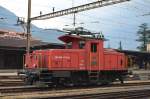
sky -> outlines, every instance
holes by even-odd
[[[111,46],[112,43],[115,43],[114,48],[118,47],[120,41],[121,41],[124,49],[136,49],[139,43],[136,42],[137,37],[136,33],[138,30],[138,26],[143,23],[149,23],[150,26],[150,15],[144,16],[145,14],[149,14],[150,12],[150,0],[131,0],[130,2],[126,2],[110,6],[108,6],[91,10],[79,13],[76,14],[76,27],[81,26],[95,32],[99,32],[102,31],[103,33],[109,41],[106,42],[106,46]],[[32,0],[32,17],[40,15],[40,11],[42,11],[42,15],[47,13],[52,12],[52,8],[55,7],[55,11],[56,11],[72,7],[72,6],[76,6],[87,3],[92,2],[97,0]],[[66,15],[68,16],[64,16],[46,20],[34,21],[32,23],[41,28],[55,28],[60,29],[73,27],[72,22],[73,24],[73,15]],[[0,5],[6,8],[14,13],[18,16],[27,18],[27,6],[28,0],[0,0]]]

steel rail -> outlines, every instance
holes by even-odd
[[[44,86],[46,87],[42,86],[44,87],[30,86],[17,86],[3,87],[0,88],[0,92],[3,93],[20,93],[24,92],[22,93],[26,92],[30,92],[43,91],[49,91],[53,90],[57,91],[61,90],[59,91],[66,90],[78,90],[82,89],[80,90],[84,89],[88,89],[99,88],[105,88],[109,87],[107,88],[118,87],[127,87],[132,86],[130,87],[135,86],[150,85],[150,82],[145,82],[141,83],[132,83],[120,84],[116,84],[105,86],[95,86],[97,85],[93,86],[82,86],[68,87],[62,87],[64,86],[60,87],[48,87]]]
[[[138,98],[138,99],[150,97],[150,90],[134,90],[132,91],[128,91],[114,92],[105,93],[91,94],[76,95],[68,96],[54,97],[49,97],[45,96],[47,97],[43,97],[29,98],[32,99],[129,99]]]

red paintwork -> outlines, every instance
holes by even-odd
[[[107,69],[116,70],[122,70],[126,69],[126,59],[124,54],[122,53],[116,52],[115,50],[109,49],[105,49],[104,54],[104,63],[103,67],[104,65],[103,70],[109,70]]]
[[[50,70],[77,70],[75,71],[80,70],[125,70],[127,69],[126,64],[126,59],[124,54],[111,49],[104,49],[103,46],[103,40],[97,39],[89,39],[78,36],[66,35],[62,36],[59,39],[65,42],[66,43],[72,43],[72,45],[70,49],[55,49],[43,50],[39,50],[33,51],[30,55],[26,55],[25,63],[26,63],[27,68],[47,68]],[[91,52],[91,43],[93,43],[97,45],[97,51],[95,52]],[[80,49],[79,45],[80,41],[81,41],[85,42],[85,46],[81,49]]]

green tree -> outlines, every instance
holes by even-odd
[[[138,29],[137,35],[139,36],[137,40],[139,43],[140,41],[140,44],[137,48],[141,51],[146,51],[146,46],[147,44],[150,40],[150,30],[148,30],[148,24],[146,23],[141,24],[139,27],[139,31]]]

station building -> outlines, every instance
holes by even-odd
[[[22,69],[23,67],[24,62],[22,61],[24,60],[23,57],[26,51],[26,37],[25,33],[14,32],[8,31],[0,30],[0,69]],[[64,46],[65,45],[55,43],[51,43],[43,42],[40,40],[36,40],[38,39],[31,38],[31,51],[37,49],[46,49],[63,48]]]
[[[129,69],[136,70],[144,69],[145,70],[150,70],[150,52],[145,52],[147,51],[143,52],[137,51],[125,50],[121,50],[121,52],[125,53],[126,56],[128,60],[128,64],[127,64]]]

